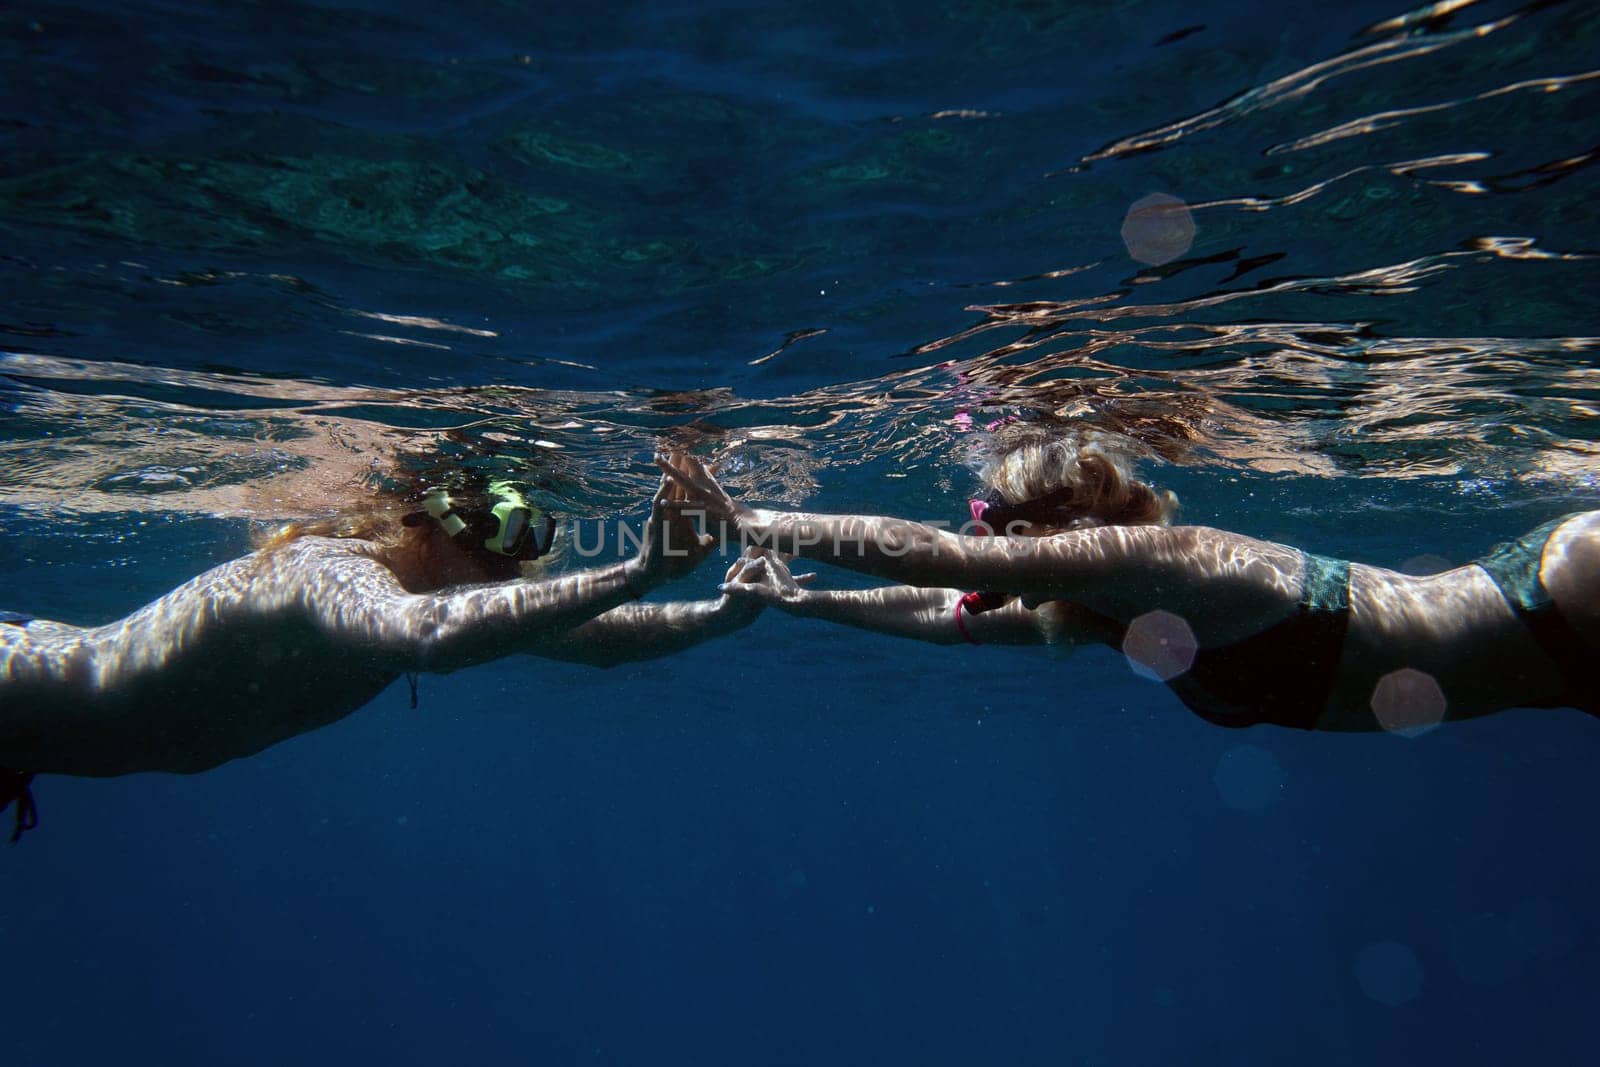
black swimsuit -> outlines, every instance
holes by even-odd
[[[1311,730],[1331,695],[1349,618],[1350,564],[1346,561],[1305,553],[1302,595],[1293,614],[1258,633],[1225,646],[1199,650],[1190,669],[1167,684],[1194,713],[1217,726],[1240,727],[1266,723]]]
[[[1226,646],[1198,651],[1192,669],[1167,684],[1193,712],[1214,724],[1238,728],[1264,722],[1311,730],[1332,693],[1350,610],[1349,563],[1306,553],[1302,596],[1294,614],[1259,633]],[[1574,515],[1567,515],[1542,525],[1520,539],[1496,546],[1476,564],[1487,573],[1544,652],[1558,667],[1566,685],[1560,695],[1527,704],[1536,707],[1574,707],[1600,716],[1600,674],[1595,667],[1600,651],[1583,639],[1562,615],[1538,577],[1544,548],[1553,531]]]
[[[1600,671],[1595,667],[1600,651],[1583,639],[1559,610],[1539,577],[1545,543],[1556,528],[1574,516],[1569,514],[1542,525],[1522,538],[1496,546],[1476,564],[1489,575],[1517,616],[1559,670],[1565,684],[1561,694],[1528,705],[1536,707],[1574,707],[1600,716]]]

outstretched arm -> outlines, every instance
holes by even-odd
[[[298,576],[273,583],[275,591],[293,601],[291,610],[303,611],[330,640],[397,661],[403,669],[451,671],[518,652],[536,653],[600,614],[637,599],[662,582],[690,571],[713,548],[711,540],[697,534],[688,520],[665,507],[676,491],[664,480],[653,501],[640,553],[635,559],[547,580],[501,583],[421,595],[406,594],[388,569],[374,560],[333,562],[324,557],[341,550],[365,553],[359,543],[306,539],[286,547],[283,557],[264,560]]]
[[[607,612],[539,646],[534,652],[541,657],[605,668],[664,657],[744,628],[758,616],[765,604],[755,599],[724,594],[709,600],[623,605]],[[748,556],[730,566],[724,579],[734,587],[759,580],[760,569],[745,566]]]
[[[915,586],[993,590],[1022,596],[1026,601],[1067,600],[1122,624],[1157,607],[1183,615],[1203,645],[1222,644],[1255,632],[1292,611],[1300,592],[1302,556],[1291,548],[1205,527],[1095,527],[1042,538],[961,536],[932,526],[889,517],[834,515],[752,509],[733,501],[698,461],[682,456],[657,461],[690,499],[673,507],[703,509],[709,520],[749,543]]]
[[[753,510],[732,501],[700,463],[684,456],[657,460],[698,507],[747,541],[919,586],[957,586],[1018,594],[1026,605],[1046,600],[1069,601],[1103,622],[1107,635],[1157,609],[1180,616],[1202,650],[1223,646],[1254,635],[1295,612],[1302,595],[1306,555],[1292,548],[1207,527],[1095,527],[1047,537],[968,537],[893,518]],[[1427,676],[1442,688],[1452,718],[1558,699],[1586,707],[1587,682],[1564,682],[1551,659],[1480,566],[1465,566],[1424,580],[1357,564],[1351,570],[1348,627],[1338,652],[1338,675],[1328,707],[1337,711],[1341,728],[1373,729],[1372,704],[1379,683],[1403,670]],[[1600,557],[1600,512],[1571,517],[1552,534],[1543,550],[1540,579],[1582,643],[1600,638],[1600,611],[1594,608]]]
[[[999,608],[975,614],[961,604],[963,591],[898,585],[858,590],[811,590],[804,587],[815,575],[793,575],[779,557],[761,550],[748,551],[736,580],[722,585],[724,595],[761,602],[798,617],[813,618],[886,635],[945,645],[962,643],[1028,645],[1057,642],[1071,645],[1105,638],[1105,634],[1088,612],[1066,604],[1048,616],[1013,600]]]

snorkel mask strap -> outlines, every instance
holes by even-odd
[[[432,488],[425,491],[421,501],[424,513],[437,522],[449,536],[455,537],[467,528],[467,524],[455,510],[455,505],[446,489],[440,488]]]
[[[1064,487],[1039,497],[1014,504],[991,500],[975,500],[970,502],[974,519],[1001,533],[1007,532],[1011,524],[1016,522],[1037,523],[1063,527],[1089,513],[1081,508],[1069,508],[1075,493],[1071,487]]]

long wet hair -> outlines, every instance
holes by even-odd
[[[291,522],[272,529],[257,537],[258,547],[264,554],[308,536],[359,540],[367,543],[373,557],[393,571],[401,586],[411,593],[432,592],[445,587],[539,577],[553,558],[553,552],[534,560],[517,560],[482,549],[466,546],[449,536],[438,522],[430,520],[408,524],[403,520],[420,509],[415,493],[385,488],[371,491],[367,499],[330,508],[331,514],[318,518]]]

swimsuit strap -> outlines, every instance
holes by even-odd
[[[1519,617],[1552,603],[1539,578],[1544,547],[1554,530],[1573,516],[1568,515],[1547,522],[1520,538],[1497,545],[1475,563],[1490,576]]]
[[[1324,707],[1332,695],[1349,623],[1351,562],[1311,553],[1303,553],[1302,590],[1296,614],[1278,627],[1284,627],[1283,651],[1298,653],[1299,692],[1291,697],[1288,689],[1264,709],[1270,717],[1266,720],[1285,726],[1309,730],[1314,729]]]
[[[1350,608],[1350,589],[1351,565],[1349,561],[1303,552],[1304,562],[1302,589],[1299,606],[1301,614],[1338,614],[1346,622]]]

